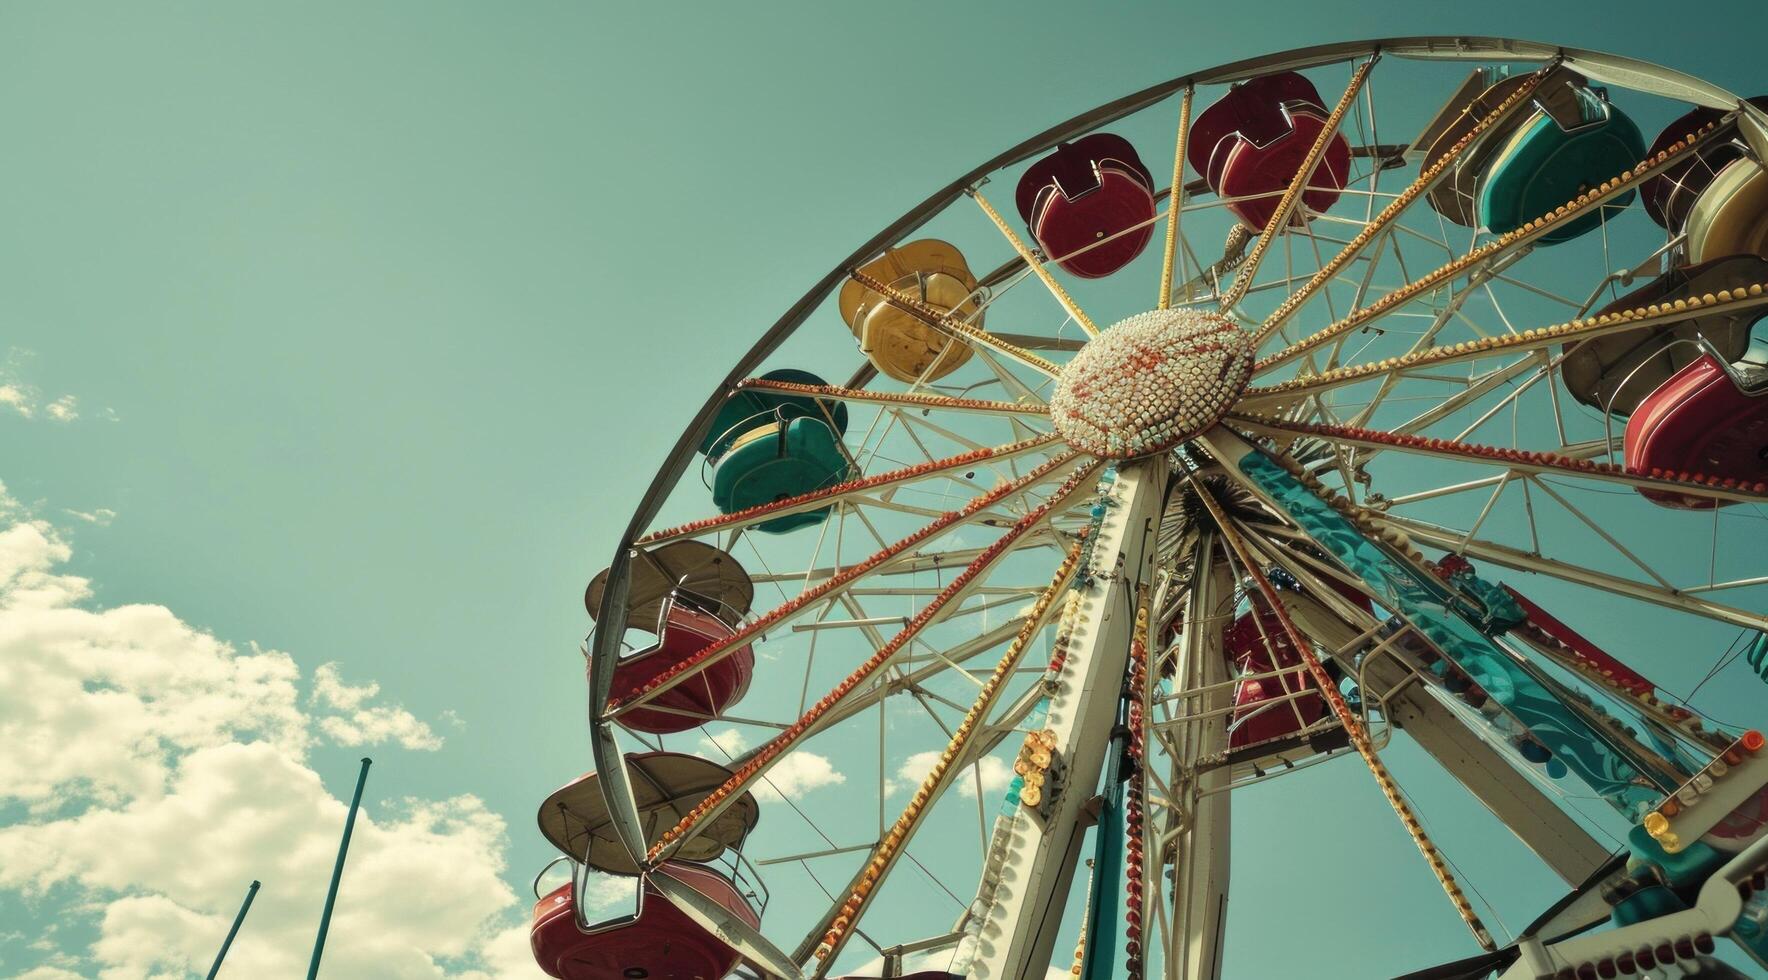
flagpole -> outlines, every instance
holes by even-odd
[[[307,976],[309,980],[316,980],[352,833],[371,762],[371,758],[365,757],[361,759],[361,768],[348,814],[327,894]]]
[[[261,885],[258,880],[253,880],[230,928],[207,975],[207,980],[215,980],[222,963],[244,920]]]

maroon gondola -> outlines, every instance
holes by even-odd
[[[1328,113],[1314,85],[1296,72],[1281,72],[1252,79],[1237,87],[1201,113],[1192,125],[1186,159],[1221,198],[1251,198],[1229,202],[1226,207],[1253,230],[1262,230],[1275,212],[1280,198],[1325,127]],[[1337,201],[1349,175],[1350,145],[1340,133],[1333,135],[1299,203],[1314,212],[1325,211]],[[1302,224],[1306,218],[1299,207],[1291,223]]]
[[[696,673],[687,680],[656,696],[649,707],[634,708],[620,718],[628,728],[654,734],[668,734],[689,730],[718,717],[746,694],[754,668],[752,647],[746,644]],[[655,644],[621,658],[615,670],[612,690],[618,695],[641,687],[698,653],[730,638],[735,632],[727,623],[685,599],[673,599],[664,606]]]
[[[1268,674],[1281,669],[1285,672],[1267,677],[1242,680],[1236,685],[1229,743],[1231,750],[1258,744],[1294,734],[1324,718],[1325,706],[1278,617],[1261,600],[1255,602],[1255,610],[1242,614],[1225,630],[1225,653],[1244,675]]]
[[[1669,167],[1642,184],[1641,198],[1644,209],[1652,221],[1678,234],[1695,200],[1730,163],[1749,154],[1748,144],[1740,135],[1726,139],[1713,140],[1682,161]],[[1726,114],[1724,110],[1708,107],[1697,107],[1669,124],[1663,129],[1647,151],[1647,158],[1651,158],[1706,126],[1721,121]],[[1768,97],[1760,96],[1748,100],[1759,108],[1768,109]]]
[[[567,783],[548,797],[536,815],[541,834],[559,850],[572,869],[572,881],[541,896],[539,877],[529,942],[536,961],[548,975],[566,980],[621,978],[672,980],[726,977],[741,959],[732,944],[710,932],[667,895],[680,887],[658,888],[659,875],[729,913],[728,919],[757,929],[767,902],[766,889],[740,850],[759,818],[759,807],[747,792],[710,821],[692,839],[677,845],[671,859],[650,870],[640,866],[621,838],[596,772]],[[654,845],[707,794],[733,777],[732,771],[706,759],[670,752],[631,753],[625,757],[626,780],[646,846]],[[629,879],[637,905],[634,912],[591,923],[582,915],[577,902],[590,870]]]
[[[620,918],[610,928],[581,929],[572,886],[568,882],[544,896],[535,904],[529,942],[537,963],[548,975],[563,980],[603,980],[607,978],[646,978],[650,980],[701,980],[728,976],[740,963],[740,955],[661,894],[646,875],[638,914],[629,921]],[[712,869],[674,860],[660,865],[651,875],[666,875],[706,897],[752,928],[759,927],[759,911],[730,880]]]
[[[753,599],[753,585],[746,571],[732,556],[703,542],[679,541],[637,553],[626,599],[626,626],[654,633],[656,641],[618,659],[610,691],[620,698],[699,653],[730,638],[741,625]],[[715,718],[745,695],[754,669],[753,650],[747,643],[654,699],[622,716],[621,722],[629,728],[653,734],[681,733]],[[593,578],[585,594],[586,609],[595,617],[602,603],[607,576],[606,569]]]
[[[1083,278],[1104,278],[1129,264],[1145,249],[1152,235],[1156,209],[1153,178],[1128,140],[1110,133],[1095,133],[1058,146],[1056,151],[1033,164],[1021,177],[1015,194],[1018,211],[1045,255],[1067,272]]]

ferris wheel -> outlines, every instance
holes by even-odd
[[[1673,619],[1678,637],[1709,658],[1730,645],[1768,669],[1768,579],[1759,521],[1768,498],[1768,328],[1768,143],[1768,114],[1686,74],[1611,55],[1516,40],[1438,37],[1324,45],[1204,70],[1134,93],[1051,128],[962,176],[840,261],[735,366],[675,444],[586,602],[595,627],[585,645],[593,769],[547,798],[538,819],[562,866],[536,883],[533,951],[553,977],[894,976],[1220,977],[1231,797],[1317,765],[1374,782],[1470,938],[1428,977],[1727,976],[1720,952],[1768,963],[1768,758],[1761,733],[1707,719],[1653,683],[1654,652],[1592,639],[1611,618]],[[1492,929],[1383,758],[1400,739],[1418,746],[1564,882],[1566,897],[1517,934]],[[813,751],[841,780],[821,801],[794,780]],[[600,916],[591,883],[631,893],[630,907]],[[770,823],[792,827],[760,855],[754,842]],[[941,913],[923,908],[932,881],[954,901]],[[1622,848],[1592,833],[1593,821],[1621,828]]]

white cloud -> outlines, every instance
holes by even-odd
[[[129,605],[93,611],[77,605],[90,595],[87,580],[54,570],[71,556],[67,545],[41,522],[18,522],[0,533],[0,693],[0,795],[42,813],[60,807],[76,794],[106,805],[160,794],[178,753],[255,737],[298,759],[310,740],[295,700],[298,669],[286,654],[254,648],[245,656],[208,634],[190,628],[161,605]]]
[[[0,409],[7,410],[25,419],[34,419],[42,416],[57,422],[72,422],[79,417],[78,398],[70,394],[60,396],[44,404],[41,393],[36,387],[17,380],[19,364],[31,355],[14,347],[0,365]]]
[[[312,701],[322,710],[334,710],[343,713],[327,715],[318,719],[319,730],[338,744],[349,747],[393,742],[407,749],[434,751],[442,748],[443,740],[428,725],[401,707],[371,705],[367,703],[379,693],[379,685],[372,682],[359,686],[344,684],[337,663],[325,663],[315,671]]]
[[[63,422],[71,422],[77,420],[79,416],[76,397],[72,395],[63,395],[48,404],[45,408],[45,414],[54,421]]]
[[[254,647],[242,651],[189,625],[160,605],[93,607],[88,581],[60,571],[71,551],[51,526],[22,516],[0,486],[0,745],[0,803],[17,821],[0,829],[0,884],[60,921],[96,926],[97,941],[47,951],[25,976],[46,980],[78,975],[118,980],[205,972],[250,880],[264,883],[228,960],[231,975],[298,976],[307,959],[347,806],[323,784],[306,757],[324,720],[301,711],[298,667],[288,654]],[[376,804],[371,795],[358,819],[325,958],[328,975],[401,978],[541,976],[525,952],[525,926],[512,924],[519,900],[504,879],[507,827],[473,795]],[[374,684],[352,687],[334,677],[327,698],[373,713]],[[401,721],[379,737],[423,741]]]
[[[758,800],[765,802],[779,801],[784,796],[797,797],[816,789],[846,783],[845,775],[836,770],[828,758],[819,754],[800,749],[788,753],[774,764],[753,791]],[[725,764],[749,748],[751,742],[744,733],[733,727],[700,736],[697,755]]]
[[[720,731],[703,734],[698,741],[699,749],[695,754],[723,763],[729,761],[747,750],[751,743],[747,735],[735,728],[728,728]]]
[[[64,509],[63,513],[84,522],[103,527],[110,525],[118,514],[112,509],[100,507],[89,512],[70,509]]]
[[[956,777],[952,787],[960,796],[973,799],[977,794],[978,775],[984,796],[992,796],[1006,789],[1013,775],[1010,766],[997,756],[983,756],[975,767],[967,769]],[[937,762],[941,754],[937,749],[912,754],[904,759],[894,776],[886,780],[886,795],[918,788]]]
[[[29,389],[14,383],[0,383],[0,406],[10,409],[24,418],[34,418],[36,411],[36,399],[34,393]]]

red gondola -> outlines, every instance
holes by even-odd
[[[1056,151],[1033,164],[1020,179],[1016,192],[1017,209],[1044,253],[1066,271],[1082,278],[1102,278],[1120,270],[1141,253],[1151,239],[1156,211],[1153,179],[1129,141],[1111,133],[1096,133],[1059,146]]]
[[[753,797],[746,793],[658,867],[645,872],[635,863],[618,836],[594,772],[562,787],[543,802],[537,818],[541,832],[571,863],[572,881],[541,896],[538,877],[530,940],[535,960],[548,975],[565,980],[620,978],[675,980],[726,977],[741,961],[737,951],[669,898],[668,893],[684,886],[750,928],[758,928],[768,895],[739,849],[760,816]],[[646,843],[653,844],[711,790],[731,778],[731,771],[706,759],[660,751],[626,756],[626,775]],[[579,913],[585,868],[633,879],[637,911],[592,924]],[[669,888],[659,888],[659,875],[670,879]]]
[[[548,975],[563,980],[603,980],[609,978],[646,978],[650,980],[707,980],[728,976],[739,964],[741,956],[660,893],[646,875],[638,913],[585,929],[580,925],[573,884],[567,883],[540,898],[534,907],[530,939],[535,960]],[[667,875],[716,903],[751,928],[759,927],[760,909],[728,879],[712,869],[673,860],[660,865],[651,875]]]
[[[748,644],[697,672],[692,677],[657,696],[650,704],[657,706],[634,708],[619,719],[628,728],[654,734],[667,734],[689,730],[721,715],[726,708],[740,700],[747,691],[754,667],[753,651]],[[666,602],[657,630],[658,642],[620,660],[615,670],[612,689],[617,695],[639,688],[694,655],[731,637],[735,631],[726,623],[695,605],[691,598],[681,596]]]
[[[1650,393],[1664,385],[1675,373],[1702,356],[1703,343],[1727,361],[1745,357],[1750,346],[1751,328],[1762,312],[1758,308],[1693,316],[1683,320],[1639,327],[1564,345],[1561,377],[1567,389],[1578,401],[1604,412],[1624,416],[1634,413]],[[1666,307],[1707,294],[1743,289],[1768,277],[1768,259],[1740,253],[1692,265],[1677,266],[1595,311],[1596,317],[1654,305]]]
[[[611,688],[615,697],[624,696],[696,654],[733,636],[752,600],[753,586],[745,570],[729,554],[699,542],[683,541],[640,553],[633,564],[628,596],[628,626],[654,627],[657,642],[618,659]],[[621,723],[632,729],[658,735],[686,731],[715,718],[745,695],[754,669],[753,649],[746,644],[648,702],[655,707],[639,707],[621,716]],[[591,581],[585,602],[593,616],[599,608],[606,581],[605,571]]]
[[[1279,199],[1324,128],[1328,112],[1313,84],[1296,72],[1282,72],[1256,78],[1236,87],[1196,117],[1190,131],[1187,159],[1220,198],[1253,198],[1227,204],[1228,209],[1254,230],[1262,230],[1276,211]],[[1299,203],[1312,211],[1325,211],[1337,201],[1349,175],[1350,147],[1342,134],[1334,134]],[[1298,206],[1293,223],[1302,224],[1306,218]]]
[[[1710,350],[1680,370],[1643,401],[1628,422],[1625,437],[1625,463],[1630,471],[1651,475],[1702,474],[1751,487],[1768,481],[1768,368],[1758,365],[1728,365]],[[1687,509],[1710,509],[1722,503],[1709,498],[1662,491],[1640,490],[1649,499],[1666,506]]]
[[[1305,668],[1300,667],[1301,659],[1277,616],[1260,600],[1254,600],[1255,610],[1240,615],[1225,632],[1225,652],[1244,675],[1269,674],[1282,668],[1297,668],[1274,676],[1242,680],[1236,686],[1229,744],[1231,750],[1288,736],[1319,721],[1325,715],[1325,706]]]

